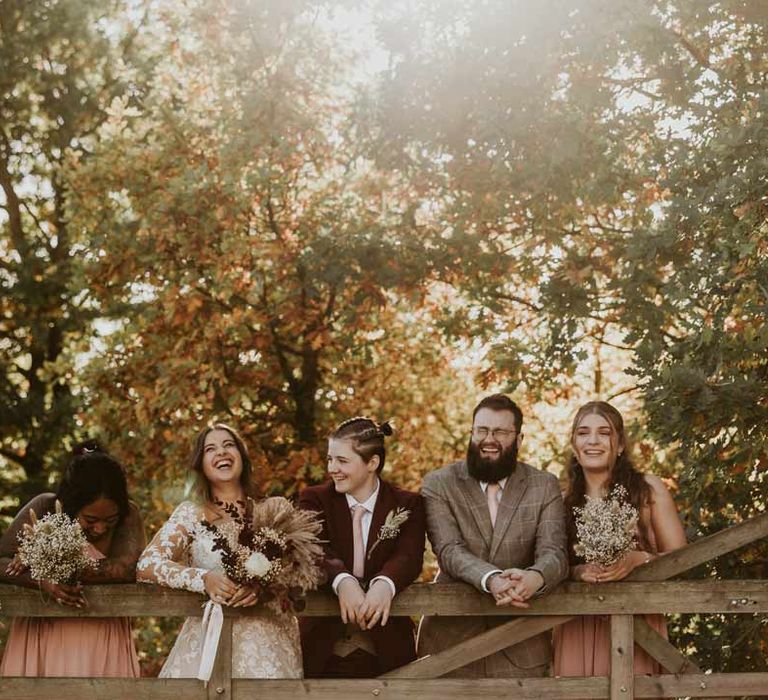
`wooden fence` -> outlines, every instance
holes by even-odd
[[[578,698],[607,698],[624,700],[655,697],[687,697],[768,696],[768,673],[706,674],[637,616],[646,613],[768,613],[768,582],[707,580],[665,581],[708,560],[768,536],[768,513],[703,539],[636,570],[626,581],[608,584],[567,583],[524,610],[495,607],[490,597],[462,584],[446,585],[417,584],[402,592],[393,604],[394,615],[513,615],[511,620],[449,649],[371,680],[268,680],[231,678],[232,622],[235,617],[260,615],[259,609],[225,609],[224,627],[212,678],[207,688],[195,679],[74,679],[0,678],[0,700],[108,698],[112,700],[159,700],[268,698],[272,700],[335,700],[343,698],[387,699],[405,697],[473,700],[493,696],[537,700],[572,700]],[[610,678],[446,679],[440,676],[509,645],[523,641],[583,613],[607,615],[611,618],[612,652]],[[201,614],[202,596],[145,585],[88,586],[89,607],[75,614],[91,617],[128,616],[180,617]],[[0,589],[1,614],[9,616],[72,616],[74,611],[45,603],[35,590],[3,585]],[[668,671],[659,677],[633,676],[633,643],[639,644]],[[323,616],[339,614],[335,597],[317,593],[310,595],[304,615]]]

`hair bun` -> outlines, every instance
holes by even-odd
[[[391,436],[394,432],[389,420],[382,422],[378,427],[380,433],[384,436]]]
[[[76,445],[73,450],[73,454],[76,458],[84,455],[98,452],[100,453],[104,451],[96,440],[87,440]]]

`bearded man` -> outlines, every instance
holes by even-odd
[[[436,584],[463,581],[492,596],[500,606],[528,607],[530,598],[545,594],[566,577],[568,570],[564,509],[557,479],[551,474],[517,461],[517,455],[522,442],[522,412],[516,403],[502,393],[484,397],[474,409],[472,429],[466,459],[433,471],[425,477],[422,487],[427,516],[427,533],[439,563]],[[547,674],[551,655],[550,633],[546,632],[464,666],[447,675],[457,677],[506,677],[543,676]],[[441,617],[423,617],[419,633],[417,655],[422,656],[439,652],[512,619],[506,616],[486,617]]]

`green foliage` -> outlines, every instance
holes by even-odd
[[[633,352],[631,369],[644,404],[648,430],[660,446],[671,449],[680,461],[677,497],[691,531],[704,535],[764,510],[768,436],[766,304],[768,300],[766,153],[768,149],[766,15],[754,2],[700,3],[690,1],[565,3],[552,0],[532,8],[528,2],[424,3],[412,20],[404,5],[381,5],[381,31],[395,57],[379,103],[382,155],[432,179],[434,224],[444,232],[442,245],[460,258],[469,275],[451,280],[477,310],[473,316],[460,307],[446,326],[459,337],[477,331],[487,338],[503,338],[492,354],[499,374],[515,385],[524,380],[551,397],[571,378],[597,342],[619,343]],[[719,663],[720,640],[712,629],[740,643],[724,663],[730,669],[764,666],[765,626],[739,628],[739,622],[693,618],[674,630],[680,640],[693,644],[706,667]],[[759,545],[712,564],[710,572],[727,577],[765,577],[766,545]]]
[[[512,388],[538,418],[526,422],[535,451],[561,463],[567,447],[560,408],[592,393],[644,408],[633,429],[643,465],[670,479],[690,531],[703,535],[764,510],[768,459],[767,200],[768,15],[760,4],[743,0],[702,3],[691,0],[541,0],[372,2],[380,42],[390,53],[390,69],[362,89],[356,83],[360,54],[331,31],[335,14],[355,10],[356,3],[306,0],[158,0],[145,4],[30,0],[0,3],[0,441],[4,515],[47,482],[72,438],[97,432],[129,468],[132,489],[153,529],[183,496],[189,481],[185,461],[195,431],[213,417],[234,423],[246,435],[266,493],[288,493],[324,478],[323,437],[334,422],[361,412],[397,420],[388,469],[393,480],[417,489],[423,472],[462,453],[466,442],[466,420],[480,388]],[[691,616],[675,622],[673,636],[707,667],[764,669],[767,633],[761,619]],[[766,577],[767,551],[761,544],[714,563],[705,572],[725,577]],[[151,621],[140,632],[148,669],[167,641],[169,626]]]
[[[0,479],[3,493],[23,499],[43,489],[48,480],[48,470],[59,461],[76,429],[74,418],[79,401],[74,368],[78,354],[86,350],[90,323],[97,314],[83,276],[81,255],[84,237],[68,223],[66,170],[69,158],[87,155],[86,141],[104,119],[104,106],[138,77],[132,67],[134,35],[118,20],[110,20],[112,3],[59,0],[55,2],[28,1],[0,3],[0,175],[0,458],[3,468]],[[14,512],[18,498],[2,501],[3,514]]]

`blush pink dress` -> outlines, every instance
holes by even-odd
[[[129,618],[122,617],[108,618],[22,618],[13,619],[0,670],[0,676],[55,677],[139,677],[140,671],[138,659],[132,636]],[[97,561],[105,556],[91,545],[89,553]]]
[[[554,629],[554,676],[570,677],[609,676],[611,664],[610,623],[609,616],[582,615]],[[634,675],[657,675],[663,672],[661,665],[635,643],[634,656]],[[659,614],[650,614],[642,616],[650,626],[666,639],[667,631],[664,616]],[[651,528],[648,528],[649,548],[651,552],[657,553],[656,537]]]

